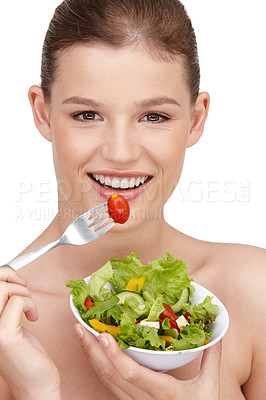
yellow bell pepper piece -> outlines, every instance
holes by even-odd
[[[203,345],[205,345],[209,343],[210,342],[206,339],[204,339]]]
[[[172,343],[172,339],[173,339],[171,336],[167,335],[159,335],[159,337],[160,339],[165,341],[166,342],[166,346],[168,346]]]
[[[116,326],[110,325],[105,324],[95,319],[93,319],[89,320],[89,322],[92,327],[98,331],[103,332],[107,332],[115,336],[116,336],[118,332],[121,328],[120,326]]]
[[[124,290],[136,292],[140,293],[141,290],[145,281],[145,275],[144,275],[139,278],[137,278],[131,277],[126,286]]]

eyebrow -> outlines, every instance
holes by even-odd
[[[77,96],[73,96],[63,101],[62,104],[74,104],[85,105],[95,107],[97,108],[98,107],[102,104],[101,103],[94,100],[93,99],[85,98]]]
[[[136,103],[136,105],[140,108],[142,108],[152,106],[156,106],[166,104],[173,104],[179,106],[177,107],[181,107],[181,106],[176,99],[165,96],[161,96],[153,98],[147,99],[146,99]],[[101,103],[93,99],[76,96],[73,96],[63,101],[62,104],[76,104],[89,106],[97,108],[101,106]]]
[[[145,107],[161,105],[166,104],[173,104],[179,106],[177,107],[181,107],[181,106],[178,102],[178,101],[173,98],[172,98],[165,96],[161,96],[159,97],[153,98],[140,101],[141,102],[137,102],[137,105],[140,107]]]

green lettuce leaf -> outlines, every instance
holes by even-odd
[[[113,295],[112,296],[102,301],[95,301],[93,307],[87,310],[85,314],[83,315],[83,319],[85,320],[94,318],[98,320],[105,321],[106,316],[111,316],[110,312],[117,304],[119,300],[117,296]]]
[[[112,276],[114,272],[112,268],[112,265],[110,261],[106,261],[108,262],[98,270],[92,274],[89,283],[89,288],[90,296],[92,297],[93,301],[102,301],[113,295],[113,292],[109,289],[107,289],[103,287],[106,283],[111,281]]]
[[[205,334],[204,330],[193,324],[190,324],[183,329],[178,340],[177,339],[173,339],[171,345],[171,349],[176,351],[179,350],[183,350],[190,349],[202,346],[205,339]]]
[[[121,330],[117,333],[117,338],[122,340],[122,341],[130,346],[153,350],[165,350],[165,341],[160,339],[158,335],[158,330],[155,328],[153,328],[136,324],[134,319],[132,319],[127,316],[123,316],[121,320]]]
[[[160,314],[164,311],[163,301],[163,297],[162,295],[158,295],[158,296],[154,303],[153,303],[146,321],[158,321],[159,319]]]
[[[112,266],[115,270],[115,271],[110,281],[113,285],[113,287],[116,293],[123,291],[131,277],[139,278],[143,275],[145,275],[148,270],[148,268],[142,264],[138,257],[137,253],[132,252],[129,256],[124,259],[122,258],[118,259],[112,258],[111,261]]]
[[[166,253],[168,258],[160,258],[149,263],[148,266],[151,270],[148,270],[142,290],[142,294],[145,300],[152,302],[154,302],[159,294],[164,294],[166,301],[170,306],[177,303],[182,293],[183,289],[188,288],[190,292],[190,296],[193,296],[195,289],[191,284],[192,280],[188,277],[187,272],[188,267],[185,262],[179,259],[175,259],[172,254]]]
[[[122,312],[128,315],[129,317],[138,319],[141,317],[143,318],[149,314],[150,308],[149,304],[146,301],[144,309],[138,307],[141,306],[134,296],[127,296],[127,297],[122,305],[119,305],[121,312]]]
[[[189,304],[184,304],[183,306],[183,310],[190,313],[191,314],[191,318],[190,319],[191,323],[198,323],[200,320],[204,325],[204,330],[208,332],[210,332],[211,326],[212,324],[215,320],[219,310],[219,306],[212,304],[212,297],[210,296],[206,296],[206,297],[202,303],[198,304],[194,304],[192,308]]]
[[[192,310],[190,311],[192,311],[191,315],[192,315],[194,319],[201,319],[206,316],[215,315],[217,315],[219,308],[217,305],[212,304],[212,297],[210,296],[206,296],[206,297],[202,303],[193,305]]]
[[[170,322],[169,318],[165,318],[162,323],[162,326],[160,330],[161,330],[160,334],[163,335],[170,336],[176,339],[178,338],[179,334],[177,330],[178,329],[174,329],[170,326]]]
[[[73,297],[73,302],[75,306],[81,315],[82,316],[87,310],[87,309],[84,304],[85,300],[89,297],[90,297],[90,292],[88,287],[85,281],[83,280],[69,280],[64,284],[68,287],[72,288],[71,293]]]

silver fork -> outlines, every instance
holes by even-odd
[[[101,236],[109,230],[115,224],[109,215],[107,210],[104,211],[92,218],[90,218],[104,208],[108,204],[105,202],[100,205],[86,212],[80,216],[69,225],[61,237],[57,240],[49,244],[45,245],[16,258],[5,265],[17,270],[35,260],[49,251],[61,245],[82,245],[93,241]],[[111,222],[104,226],[104,224],[108,222],[109,219]],[[100,219],[102,220],[95,224],[95,222]]]

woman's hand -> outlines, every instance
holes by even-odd
[[[79,324],[75,324],[75,330],[84,352],[90,363],[98,375],[101,382],[111,390],[118,399],[125,400],[183,400],[187,398],[195,400],[204,400],[209,399],[216,400],[220,399],[219,391],[220,379],[221,342],[210,348],[205,350],[199,375],[194,379],[187,381],[180,381],[167,374],[156,372],[141,366],[132,359],[120,349],[115,339],[110,335],[106,333],[100,334],[99,341]]]
[[[21,322],[23,313],[29,321],[34,321],[38,320],[38,314],[36,305],[33,300],[24,280],[14,271],[8,267],[0,267],[0,374],[7,383],[15,399],[25,399],[29,400],[34,399],[60,399],[60,377],[57,368],[37,339],[29,331],[22,327]]]

